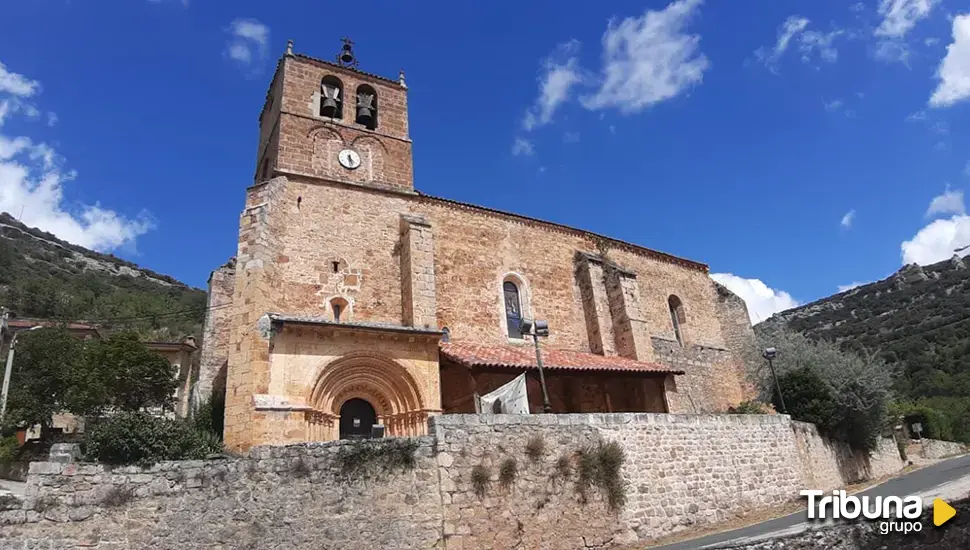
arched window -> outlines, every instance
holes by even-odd
[[[358,86],[356,96],[357,101],[355,121],[371,130],[376,129],[378,117],[378,103],[376,90],[368,85],[365,84]]]
[[[506,280],[503,285],[504,298],[508,338],[514,338],[521,339],[520,323],[522,318],[521,303],[518,287],[512,282]]]
[[[334,322],[349,321],[349,303],[344,298],[336,297],[331,300],[330,304],[333,315]]]
[[[682,346],[684,343],[682,326],[686,323],[686,315],[682,301],[676,295],[671,295],[668,299],[668,303],[672,324],[677,340]]]
[[[343,115],[343,110],[344,98],[342,82],[336,76],[328,75],[323,78],[321,84],[321,93],[320,116],[329,118],[342,119]]]

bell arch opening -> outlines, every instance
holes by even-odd
[[[342,439],[345,435],[358,436],[356,432],[346,430],[345,412],[360,413],[357,417],[363,425],[367,418],[361,400],[374,410],[374,424],[384,424],[386,434],[390,436],[415,436],[426,434],[427,412],[418,385],[411,374],[395,360],[368,351],[346,355],[326,365],[317,376],[308,400],[313,410],[307,414],[308,430],[308,441]]]

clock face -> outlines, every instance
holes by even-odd
[[[360,155],[355,150],[349,149],[344,149],[338,153],[338,160],[343,167],[353,170],[359,167],[361,162]]]

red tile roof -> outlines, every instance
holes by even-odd
[[[643,362],[617,356],[606,356],[570,350],[542,348],[543,367],[552,370],[653,373],[674,374],[684,374],[684,371],[676,370],[660,364]],[[492,346],[458,342],[440,343],[441,354],[451,360],[468,367],[477,366],[537,369],[534,347],[521,345]]]

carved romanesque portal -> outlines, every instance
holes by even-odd
[[[387,436],[410,436],[421,435],[426,432],[427,413],[416,382],[403,366],[394,360],[379,354],[370,352],[356,352],[344,356],[329,363],[322,369],[312,390],[309,401],[313,410],[307,413],[308,441],[321,441],[367,437],[374,423],[384,424]]]

